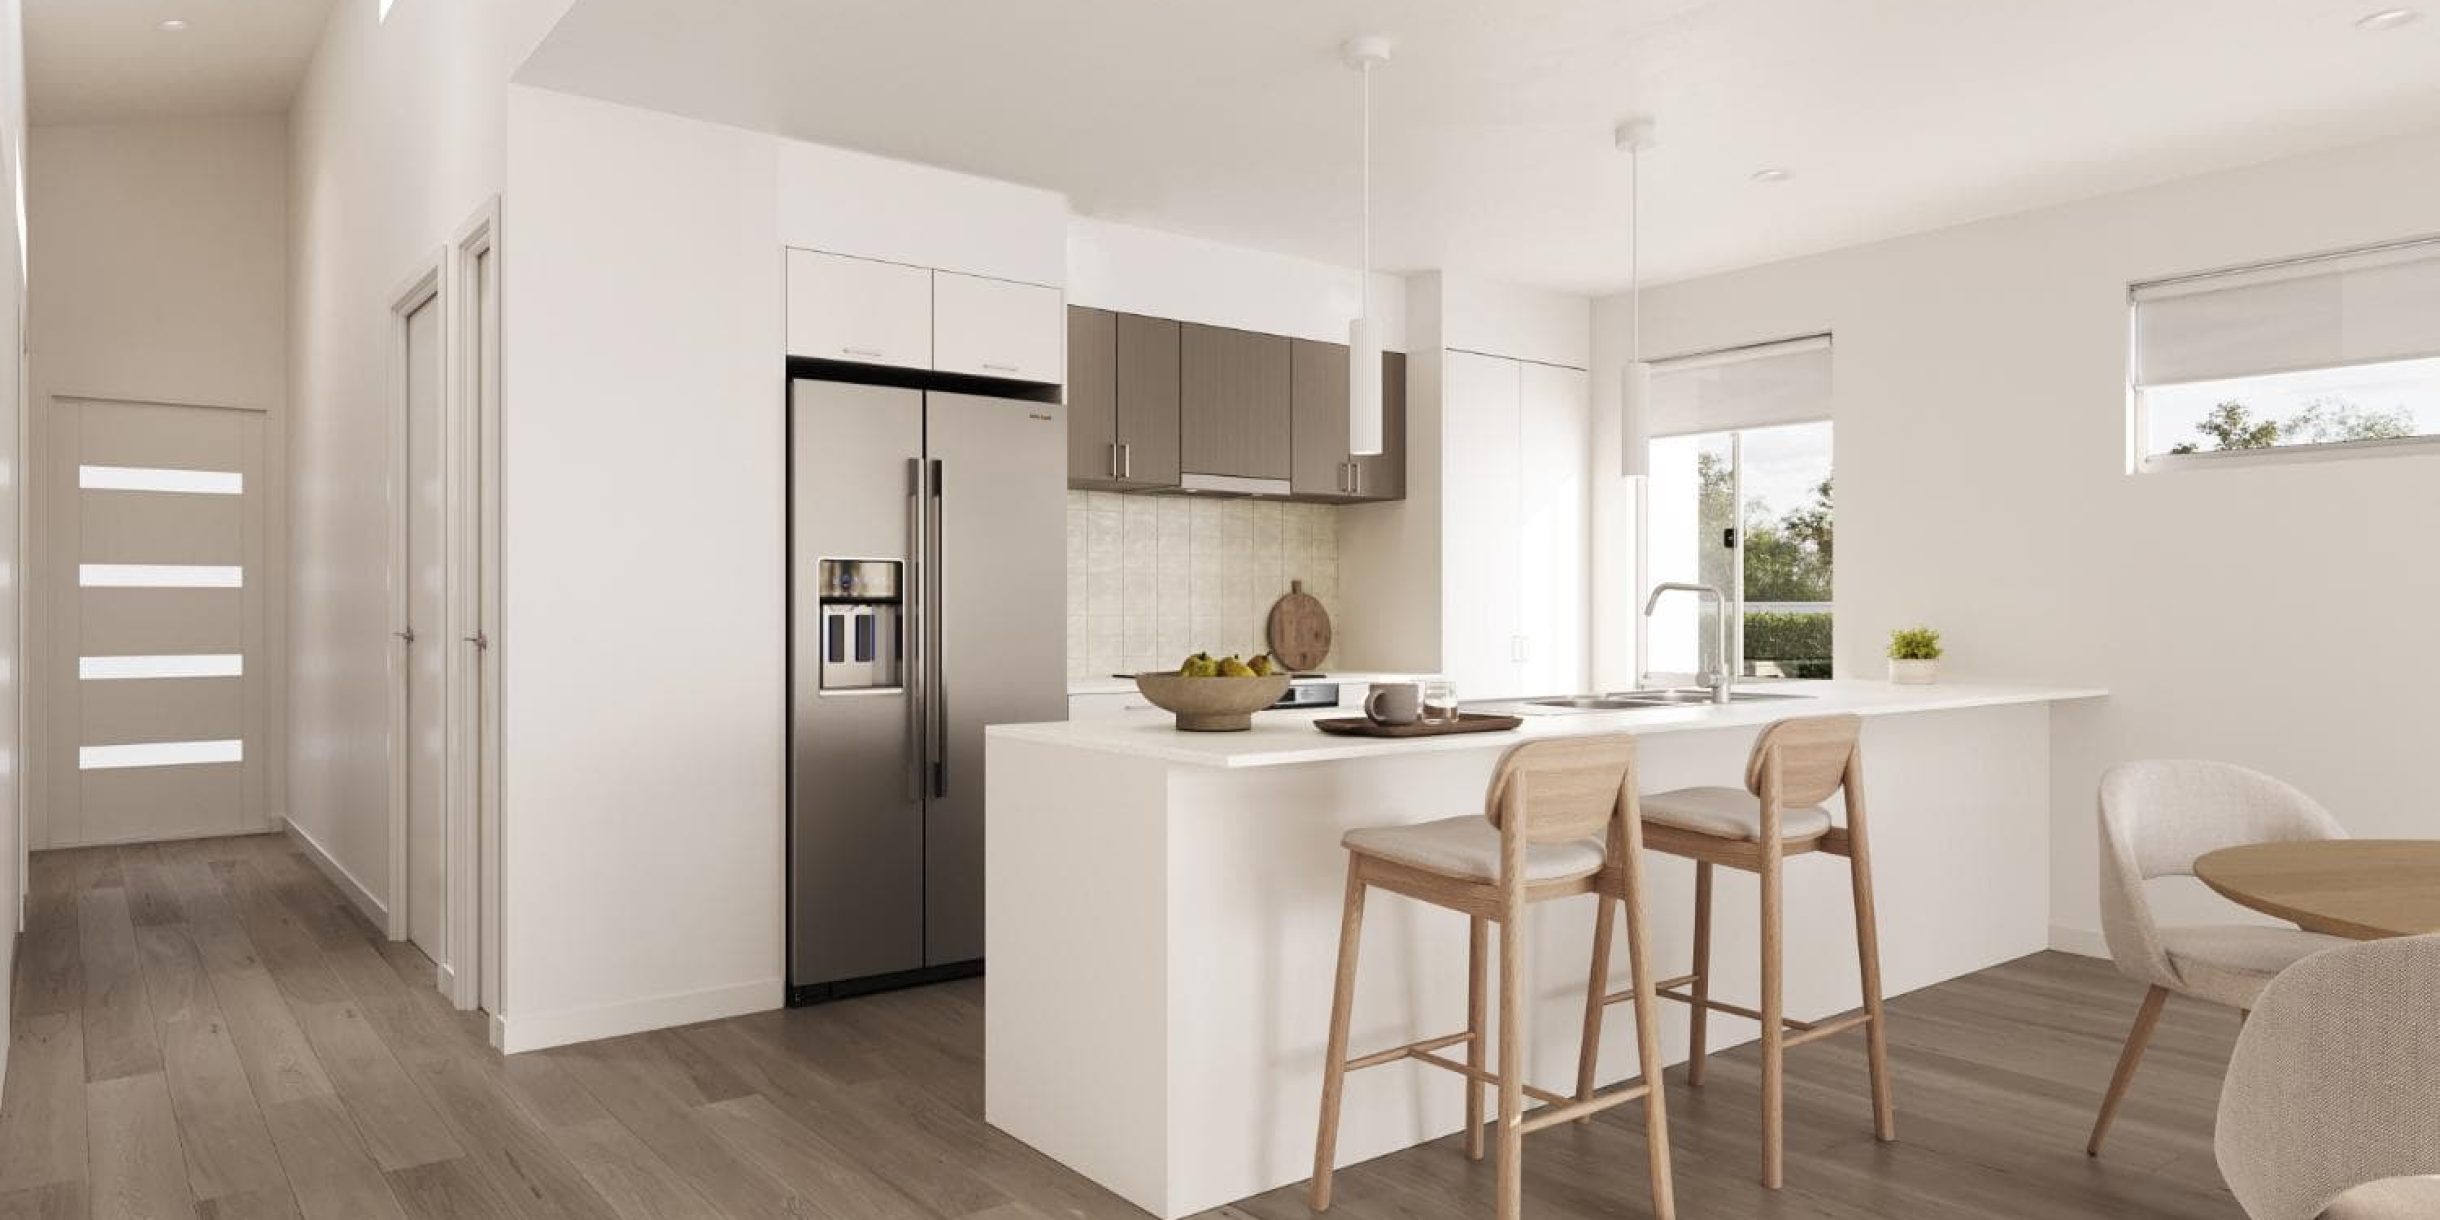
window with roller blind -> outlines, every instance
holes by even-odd
[[[2440,237],[2134,285],[2130,291],[2132,322],[2130,381],[2137,469],[2165,469],[2263,457],[2365,455],[2430,450],[2440,434]]]
[[[1721,659],[1717,609],[1691,598],[1664,599],[1647,621],[1646,677],[1677,677],[1725,667],[1747,678],[1826,678],[1832,675],[1833,450],[1830,337],[1815,336],[1661,360],[1651,365],[1640,428],[1650,438],[1644,545],[1647,586],[1678,580],[1720,588],[1733,629],[1725,634],[1730,656]]]

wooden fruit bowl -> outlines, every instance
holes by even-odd
[[[1174,714],[1178,730],[1198,732],[1250,731],[1252,714],[1276,703],[1288,689],[1291,681],[1287,674],[1253,677],[1187,677],[1173,673],[1140,673],[1134,677],[1140,691],[1155,705]]]

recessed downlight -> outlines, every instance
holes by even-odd
[[[2390,8],[2367,14],[2356,21],[2357,28],[2369,31],[2381,31],[2393,29],[2412,23],[2420,18],[2421,12],[2412,8]]]
[[[1785,182],[1792,176],[1785,168],[1767,167],[1756,171],[1750,175],[1750,180],[1757,183],[1770,184]]]
[[[189,29],[189,23],[182,19],[172,18],[161,21],[158,26],[160,30],[170,32],[179,32]]]

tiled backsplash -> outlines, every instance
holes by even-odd
[[[1330,506],[1070,491],[1068,497],[1068,670],[1072,680],[1173,667],[1198,649],[1219,656],[1264,652],[1269,610],[1296,579],[1335,616],[1338,610],[1335,518]]]

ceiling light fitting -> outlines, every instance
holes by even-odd
[[[1786,168],[1769,167],[1756,171],[1750,175],[1751,180],[1756,183],[1773,184],[1787,181],[1792,176]]]
[[[2391,8],[2370,13],[2358,19],[2355,24],[2360,29],[2371,31],[2383,31],[2397,28],[2415,22],[2421,15],[2418,10],[2410,8]]]
[[[189,23],[182,19],[171,18],[160,22],[158,28],[163,31],[174,32],[184,31],[189,28]]]
[[[1349,328],[1349,453],[1356,456],[1378,455],[1384,451],[1385,411],[1382,396],[1382,345],[1380,328],[1372,308],[1372,249],[1370,203],[1371,173],[1371,122],[1370,77],[1373,68],[1390,60],[1390,42],[1384,35],[1365,35],[1349,39],[1342,47],[1343,62],[1360,73],[1362,81],[1361,125],[1362,153],[1361,196],[1362,238],[1360,294],[1361,310]]]

